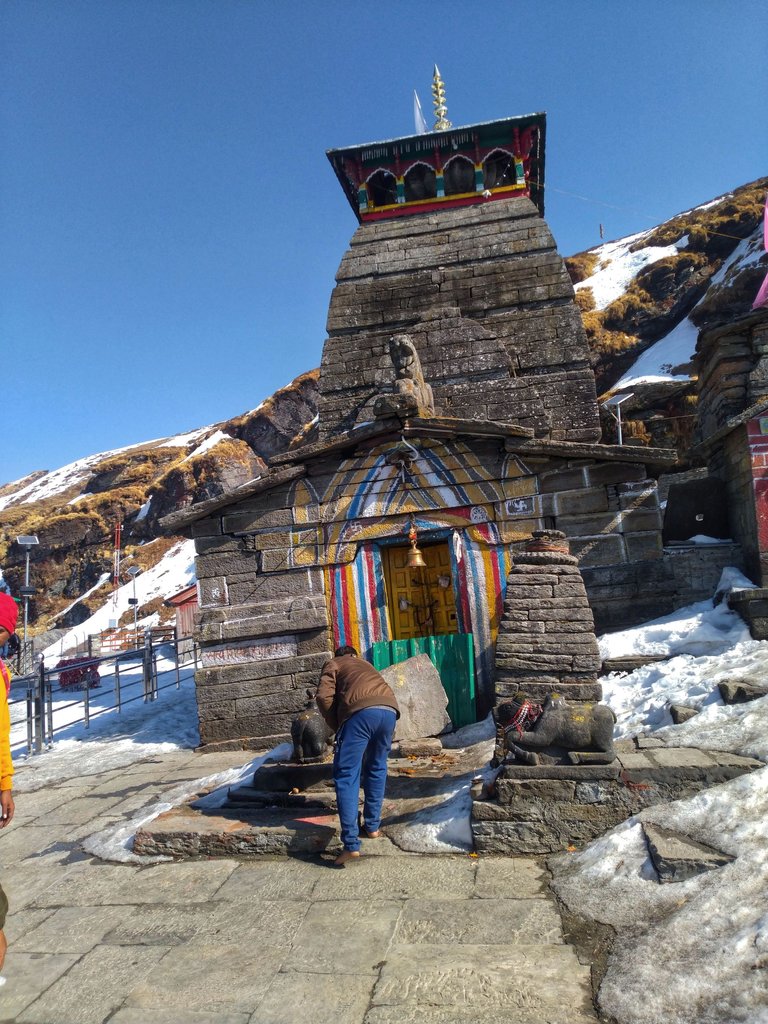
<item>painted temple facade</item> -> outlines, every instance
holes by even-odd
[[[495,702],[494,653],[512,555],[538,528],[563,530],[582,565],[598,567],[661,559],[661,521],[653,472],[674,458],[663,451],[601,445],[594,379],[571,283],[543,215],[545,115],[540,114],[330,151],[328,156],[360,224],[340,265],[331,299],[321,364],[318,422],[294,447],[272,459],[266,473],[235,491],[174,513],[163,522],[168,531],[196,538],[202,666],[196,677],[202,743],[262,746],[282,740],[334,647],[350,643],[375,664],[415,649],[440,650],[449,664],[444,683],[458,689],[463,720],[483,718]],[[414,569],[407,558],[416,543],[424,565]]]

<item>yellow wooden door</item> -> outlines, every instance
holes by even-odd
[[[383,549],[386,592],[393,640],[458,633],[458,627],[451,564],[448,543],[425,545],[421,550],[426,564],[424,568],[410,569],[406,566],[410,547],[389,547]]]

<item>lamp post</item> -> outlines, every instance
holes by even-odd
[[[23,587],[19,588],[19,593],[24,599],[23,638],[24,649],[26,649],[27,630],[28,622],[28,605],[30,596],[34,596],[35,592],[35,588],[30,586],[30,548],[39,544],[38,536],[32,535],[21,535],[16,538],[16,543],[25,549],[25,582]]]
[[[136,597],[136,578],[139,573],[140,575],[141,570],[138,566],[132,565],[126,569],[127,574],[131,576],[133,583],[133,594],[132,598],[129,598],[128,603],[133,607],[134,619],[134,625],[135,641],[136,641],[138,629],[137,624],[137,615],[138,601]]]
[[[603,405],[608,408],[609,413],[613,416],[617,423],[618,445],[623,444],[621,413],[621,404],[634,397],[634,392],[628,393],[620,393],[612,396],[604,401]]]

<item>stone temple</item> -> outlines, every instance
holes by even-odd
[[[265,746],[288,737],[290,722],[335,646],[350,643],[380,668],[422,650],[433,658],[448,693],[450,717],[457,726],[482,718],[505,691],[503,677],[523,686],[542,678],[534,642],[521,659],[517,607],[522,569],[512,560],[536,531],[561,531],[585,570],[591,611],[575,585],[564,580],[547,614],[530,621],[547,649],[548,618],[562,637],[570,593],[576,618],[591,631],[591,613],[637,620],[650,605],[641,581],[653,581],[663,556],[655,474],[674,459],[670,452],[601,444],[594,378],[572,286],[544,216],[545,114],[534,114],[329,151],[328,157],[359,225],[340,264],[330,303],[320,374],[318,423],[289,450],[273,458],[266,473],[231,493],[171,514],[164,526],[195,538],[200,599],[199,628],[203,664],[196,677],[202,743]],[[557,686],[575,699],[597,698],[596,655],[591,646],[586,659],[564,651]],[[507,633],[500,673],[495,660],[501,620]],[[513,579],[515,600],[505,601],[508,578]]]

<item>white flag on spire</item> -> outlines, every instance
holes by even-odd
[[[417,134],[424,134],[428,131],[426,122],[422,110],[419,98],[415,90],[414,91],[414,116],[415,130]]]

